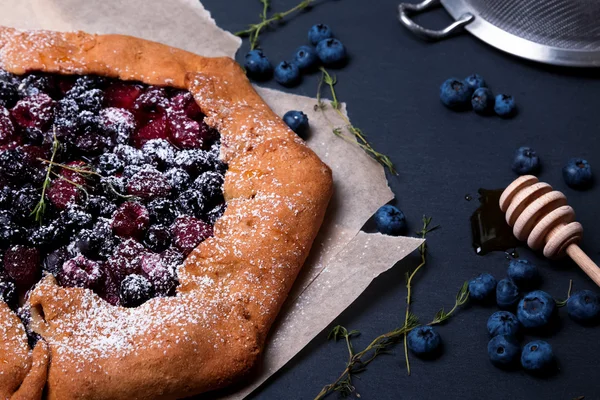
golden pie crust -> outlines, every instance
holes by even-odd
[[[256,93],[240,67],[231,58],[206,58],[161,44],[122,35],[95,35],[79,32],[21,31],[0,26],[0,67],[16,74],[37,71],[62,74],[92,74],[190,90],[206,117],[206,122],[221,132],[221,158],[230,166],[225,176],[224,192],[228,208],[214,226],[214,234],[191,253],[179,271],[180,286],[175,297],[153,298],[136,309],[111,306],[90,290],[59,287],[51,277],[44,278],[32,292],[29,301],[33,317],[33,329],[43,337],[32,351],[28,348],[24,329],[18,318],[4,303],[0,303],[0,399],[176,399],[224,387],[250,370],[260,354],[269,330],[307,256],[324,216],[332,191],[331,170],[283,122]]]

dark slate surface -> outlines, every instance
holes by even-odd
[[[476,196],[477,188],[501,188],[515,178],[509,166],[514,150],[523,144],[535,147],[543,161],[542,179],[565,192],[586,230],[583,246],[594,260],[600,261],[600,223],[597,215],[600,185],[582,193],[565,187],[560,168],[572,156],[584,156],[600,171],[600,117],[598,96],[600,81],[594,71],[560,69],[526,62],[501,53],[467,34],[439,43],[425,43],[411,36],[396,20],[397,0],[328,0],[262,36],[262,47],[274,63],[290,58],[296,47],[307,42],[306,32],[313,23],[328,23],[353,56],[348,66],[337,72],[339,98],[348,103],[351,120],[368,134],[373,146],[389,154],[400,173],[388,179],[397,197],[397,205],[407,214],[411,230],[419,229],[421,215],[431,215],[443,229],[431,234],[429,263],[415,281],[413,310],[426,321],[442,306],[450,307],[460,283],[485,270],[502,279],[507,265],[502,252],[480,257],[472,251],[469,218],[478,201],[465,201],[465,194]],[[354,383],[362,399],[569,399],[584,395],[586,399],[600,398],[597,363],[600,347],[600,328],[582,328],[568,319],[565,308],[560,312],[562,325],[558,333],[548,338],[560,362],[560,373],[547,379],[534,378],[521,371],[502,372],[488,362],[486,320],[495,309],[474,306],[464,310],[439,330],[445,343],[445,351],[438,361],[421,361],[412,357],[412,376],[407,377],[401,348],[375,361]],[[262,399],[311,399],[343,370],[346,357],[344,344],[327,342],[325,331],[253,396]],[[355,342],[360,349],[374,337],[402,323],[405,297],[404,272],[418,262],[415,256],[376,281],[336,322],[363,333]],[[484,76],[494,91],[513,94],[519,106],[519,115],[511,120],[448,111],[438,102],[438,85],[450,76],[464,77],[476,71]],[[594,289],[593,283],[569,261],[550,262],[525,250],[519,250],[521,256],[534,260],[543,271],[543,289],[558,297],[564,297],[571,277],[576,289]],[[203,0],[220,26],[234,32],[257,20],[261,8],[258,0]],[[443,9],[418,18],[424,24],[438,28],[451,21]],[[314,96],[319,75],[312,75],[290,92]],[[298,0],[273,0],[273,10],[283,11],[295,5]],[[241,61],[248,47],[246,42],[237,57]],[[279,88],[274,81],[266,85]]]

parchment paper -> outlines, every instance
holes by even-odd
[[[333,169],[334,193],[326,218],[308,259],[270,335],[260,369],[249,384],[225,399],[243,399],[290,360],[361,294],[373,279],[417,248],[423,242],[419,239],[363,233],[360,229],[371,215],[381,206],[393,198],[382,167],[358,147],[335,136],[332,132],[333,127],[344,127],[343,120],[330,108],[325,112],[313,110],[317,100],[263,88],[257,88],[259,93],[279,116],[292,109],[301,110],[309,116],[311,133],[308,145]],[[207,11],[195,0],[105,0],[101,1],[61,0],[3,0],[0,4],[0,24],[27,29],[82,30],[89,32],[127,34],[161,42],[206,56],[234,56],[241,43],[240,39],[217,27]]]

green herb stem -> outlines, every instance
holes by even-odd
[[[30,215],[34,215],[36,222],[42,223],[44,214],[46,209],[45,193],[51,182],[50,176],[55,157],[60,147],[60,143],[55,135],[53,135],[52,151],[50,163],[46,170],[46,175],[42,187],[42,191],[40,200],[32,211]]]
[[[321,90],[324,83],[328,86],[332,97],[331,106],[343,121],[347,130],[354,136],[355,140],[351,140],[345,136],[340,128],[333,128],[333,133],[345,139],[349,142],[357,145],[373,158],[385,167],[387,167],[392,174],[397,175],[397,173],[392,162],[388,156],[378,152],[371,146],[362,130],[352,124],[347,116],[341,111],[341,103],[338,98],[334,87],[337,83],[337,78],[333,76],[324,68],[320,67],[322,73],[322,77],[317,88],[317,104],[314,110],[320,110],[324,112],[326,108],[326,104],[321,99]]]
[[[305,9],[317,0],[304,0],[292,8],[286,11],[274,14],[268,19],[267,12],[270,5],[269,0],[261,0],[263,7],[263,12],[260,14],[261,22],[249,25],[249,28],[235,33],[236,36],[243,37],[250,37],[250,46],[251,50],[255,49],[258,45],[259,41],[259,35],[262,30],[270,25],[274,22],[282,20],[291,14],[298,11]]]

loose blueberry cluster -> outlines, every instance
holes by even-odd
[[[13,307],[44,274],[52,274],[62,286],[92,289],[110,304],[135,307],[154,296],[173,295],[177,284],[176,268],[197,245],[213,234],[212,226],[225,210],[222,188],[226,166],[219,159],[220,135],[204,123],[204,116],[189,92],[91,76],[71,77],[34,73],[19,77],[0,70],[0,298]]]
[[[482,274],[469,282],[470,299],[481,303],[494,301],[502,310],[492,314],[487,322],[487,330],[492,339],[488,342],[488,355],[494,365],[501,368],[512,368],[519,364],[527,371],[535,373],[545,373],[552,372],[555,366],[555,359],[551,345],[541,340],[536,340],[527,344],[521,349],[519,340],[523,332],[538,333],[547,328],[557,316],[557,302],[547,293],[541,290],[534,290],[541,282],[539,271],[533,263],[522,259],[514,259],[510,261],[507,273],[508,277],[497,282],[493,276],[487,273]],[[600,297],[591,291],[584,290],[574,294],[566,301],[569,317],[582,324],[594,324],[600,320]],[[516,309],[516,313],[510,312]]]
[[[571,158],[562,169],[563,177],[568,186],[575,189],[583,190],[591,187],[593,183],[593,176],[591,167],[588,161],[582,158]],[[535,150],[530,147],[524,146],[516,150],[511,166],[513,171],[519,175],[537,174],[540,169],[540,159]]]
[[[327,25],[321,24],[316,24],[308,31],[308,38],[312,46],[304,45],[299,47],[294,54],[292,61],[283,61],[277,65],[274,70],[270,61],[264,54],[262,50],[256,49],[252,50],[246,54],[244,66],[248,76],[255,80],[262,81],[268,80],[273,76],[276,81],[283,86],[290,87],[298,85],[302,79],[302,73],[312,72],[320,65],[335,67],[343,66],[347,59],[347,52],[345,47],[342,42],[335,38],[332,31]]]
[[[500,117],[507,118],[514,116],[516,112],[516,107],[514,99],[511,95],[499,94],[494,96],[492,91],[488,87],[484,79],[479,74],[473,74],[462,80],[455,78],[450,78],[443,82],[440,88],[440,99],[443,104],[449,108],[454,110],[461,111],[471,109],[477,113],[483,115],[488,115],[494,113]]]

